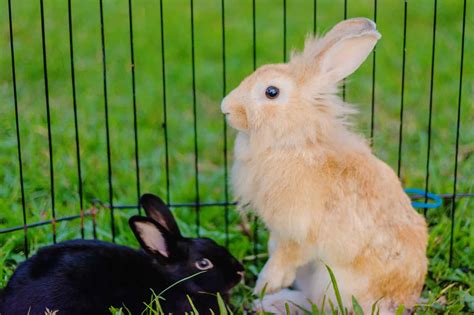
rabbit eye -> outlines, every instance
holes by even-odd
[[[206,257],[195,262],[195,266],[200,270],[207,270],[213,268],[213,266],[212,262],[208,259]]]
[[[276,98],[279,94],[279,89],[277,87],[273,86],[270,86],[266,88],[265,94],[267,98],[272,99]]]

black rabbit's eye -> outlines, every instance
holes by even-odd
[[[276,98],[279,94],[279,89],[277,87],[273,86],[270,86],[266,88],[265,95],[268,97],[266,98],[272,99]]]
[[[200,270],[207,270],[212,268],[213,266],[212,262],[208,259],[206,257],[195,262],[195,266]]]

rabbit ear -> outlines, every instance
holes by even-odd
[[[160,256],[163,259],[168,259],[171,255],[171,250],[175,242],[175,240],[166,229],[162,227],[151,219],[146,217],[136,216],[132,216],[129,220],[129,224],[131,228],[142,248],[151,254]]]
[[[308,41],[303,54],[306,58],[310,57],[314,58],[312,63],[316,62],[318,70],[318,74],[323,77],[330,83],[337,83],[354,72],[368,56],[381,36],[377,30],[375,23],[368,19],[364,18],[355,18],[341,22],[335,26],[321,39],[316,41],[312,40]]]
[[[140,203],[144,209],[148,217],[154,220],[169,231],[172,234],[177,237],[182,237],[176,222],[170,210],[163,201],[159,197],[152,194],[144,194],[140,199]]]

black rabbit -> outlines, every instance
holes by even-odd
[[[220,293],[226,300],[230,290],[242,279],[244,268],[225,248],[206,238],[183,238],[170,211],[160,198],[150,194],[144,194],[140,201],[148,217],[135,216],[129,219],[130,226],[144,251],[99,241],[87,240],[79,240],[69,241],[42,248],[33,256],[21,264],[15,272],[0,297],[0,315],[44,314],[46,307],[50,310],[59,310],[59,314],[108,314],[109,306],[120,307],[124,306],[133,314],[141,314],[145,307],[144,302],[150,302],[153,290],[157,295],[164,291],[160,300],[161,306],[165,313],[181,314],[192,310],[187,295],[191,298],[196,309],[202,314],[208,314],[212,309],[216,314],[218,309],[216,293]]]

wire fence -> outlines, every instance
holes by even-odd
[[[49,172],[48,171],[49,187],[45,187],[49,193],[49,219],[30,222],[24,175],[24,146],[22,140],[18,92],[17,77],[18,62],[15,58],[20,48],[16,46],[16,36],[13,9],[16,3],[10,0],[5,3],[8,10],[8,38],[10,49],[11,74],[10,78],[13,107],[7,109],[14,111],[14,116],[17,163],[17,174],[20,196],[22,224],[0,226],[0,235],[22,230],[24,255],[29,256],[30,231],[42,226],[51,226],[52,242],[57,242],[57,224],[66,221],[80,221],[80,237],[86,238],[85,227],[88,217],[92,223],[92,237],[97,239],[97,216],[100,209],[107,211],[109,216],[111,239],[115,243],[117,232],[116,210],[132,209],[141,212],[137,202],[144,189],[141,185],[146,178],[141,169],[143,155],[140,150],[139,103],[137,99],[137,87],[136,66],[137,58],[134,40],[135,26],[133,0],[128,0],[128,40],[121,43],[129,48],[129,83],[131,87],[132,129],[130,141],[133,145],[133,169],[135,184],[134,191],[136,203],[124,204],[114,190],[115,178],[112,154],[112,133],[116,122],[111,121],[109,69],[104,0],[98,0],[100,35],[100,50],[104,132],[102,136],[105,140],[105,160],[107,167],[107,180],[99,184],[107,186],[107,194],[87,198],[84,192],[83,161],[89,157],[83,155],[80,130],[79,104],[77,96],[77,50],[73,0],[67,0],[67,30],[69,50],[70,92],[72,97],[73,123],[71,130],[74,140],[75,171],[77,178],[77,213],[70,215],[58,215],[55,185],[58,177],[55,167],[55,141],[52,126],[56,123],[51,116],[50,78],[53,74],[48,68],[49,58],[48,33],[45,27],[46,20],[43,0],[39,1],[45,110]],[[168,86],[167,27],[164,5],[173,6],[171,2],[157,0],[160,51],[153,53],[161,68],[161,104],[162,124],[159,132],[163,142],[163,164],[154,166],[163,170],[161,175],[164,179],[165,200],[172,208],[191,208],[195,213],[195,233],[200,236],[203,221],[201,212],[218,208],[225,220],[221,229],[225,235],[225,245],[230,246],[230,216],[234,206],[228,184],[230,162],[229,131],[223,116],[220,127],[222,146],[219,169],[223,176],[219,179],[223,192],[223,200],[203,201],[200,147],[200,135],[209,131],[199,127],[200,115],[196,71],[196,45],[195,30],[196,6],[201,6],[201,2],[188,0],[189,20],[180,23],[190,25],[191,86],[191,103],[188,109],[192,116],[192,125],[185,128],[192,128],[192,178],[185,178],[193,183],[191,202],[175,202],[171,197],[171,148],[175,144],[169,133],[169,102],[167,94],[174,86]],[[474,197],[468,185],[462,186],[469,191],[458,191],[459,154],[462,119],[462,101],[467,2],[463,0],[462,19],[458,24],[461,29],[460,44],[460,55],[450,57],[459,59],[456,121],[449,126],[455,129],[455,153],[453,157],[452,192],[436,191],[444,200],[451,220],[449,263],[453,261],[453,246],[456,206],[460,198]],[[401,55],[399,107],[396,156],[396,167],[398,175],[402,175],[406,121],[406,91],[409,87],[406,83],[407,55],[407,45],[409,1],[402,2],[403,20],[398,21],[402,28],[402,46],[398,48],[397,55]],[[425,191],[429,191],[432,172],[433,121],[436,63],[438,1],[434,0],[432,9],[433,19],[431,36],[431,59],[428,109],[426,113],[428,118],[424,184]],[[219,25],[221,41],[213,43],[221,48],[221,98],[229,92],[229,61],[227,36],[228,15],[233,13],[227,9],[228,1],[214,1],[213,5],[220,5],[220,17],[212,25]],[[379,73],[377,49],[372,55],[370,87],[366,90],[370,95],[370,139],[376,144],[376,115],[379,110],[376,105],[376,85],[384,73]],[[247,4],[251,7],[251,61],[253,70],[258,67],[258,18],[265,19],[265,12],[257,11],[257,1],[253,0]],[[282,27],[282,58],[274,62],[286,62],[288,57],[287,41],[288,19],[299,19],[289,15],[287,0],[281,0]],[[262,228],[254,218],[252,235],[253,241],[253,251],[256,265],[262,248],[260,236]],[[314,0],[310,13],[312,20],[307,31],[319,30],[319,18],[325,14]],[[347,18],[352,1],[344,0],[340,19]],[[372,20],[377,21],[377,14],[383,4],[374,0]],[[344,84],[342,88],[342,97],[347,100],[348,86]],[[412,198],[426,198],[422,194]],[[86,5],[97,6],[91,2]]]

